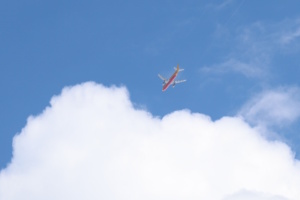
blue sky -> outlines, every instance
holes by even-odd
[[[232,116],[242,113],[254,125],[258,125],[261,121],[252,119],[262,116],[263,125],[277,133],[276,137],[287,142],[295,152],[298,158],[300,153],[300,131],[298,106],[300,101],[299,96],[300,26],[299,1],[293,0],[283,3],[239,0],[211,1],[123,1],[23,1],[5,0],[0,2],[0,89],[1,93],[0,114],[1,123],[0,130],[0,168],[4,168],[12,157],[12,138],[25,126],[28,116],[40,114],[48,104],[52,96],[60,93],[63,87],[89,81],[93,81],[107,85],[126,86],[130,93],[130,97],[137,107],[147,110],[156,116],[162,116],[176,110],[186,109],[208,115],[214,120],[227,116]],[[178,64],[186,70],[178,76],[188,80],[185,84],[181,84],[162,93],[160,80],[157,76],[158,72],[166,77],[173,73],[173,67]],[[256,99],[272,93],[281,94],[285,97],[266,110],[261,109],[250,116],[242,109],[259,101]],[[278,109],[288,112],[287,117],[281,118],[271,112]],[[279,109],[287,102],[291,102],[285,108]],[[269,112],[271,116],[264,116]]]

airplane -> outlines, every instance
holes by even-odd
[[[169,79],[164,78],[164,77],[159,74],[158,73],[159,78],[163,80],[163,84],[162,91],[168,90],[166,89],[172,84],[173,87],[175,87],[175,84],[184,82],[187,80],[175,80],[176,76],[177,76],[178,72],[185,70],[183,69],[179,69],[179,65],[178,63],[177,68],[174,67],[175,72],[173,74]]]

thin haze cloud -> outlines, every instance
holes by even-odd
[[[253,63],[249,64],[250,63],[245,63],[235,59],[230,59],[226,61],[225,62],[218,65],[212,66],[206,66],[201,68],[201,72],[210,73],[222,74],[230,72],[235,72],[243,75],[248,78],[263,78],[267,76],[267,74],[263,69],[263,68]]]
[[[300,28],[298,28],[298,29],[292,32],[287,33],[281,37],[281,40],[282,44],[288,44],[292,41],[299,37],[300,35]]]
[[[260,80],[262,82],[268,82],[273,75],[272,72],[277,66],[273,61],[276,56],[280,56],[288,52],[286,51],[295,53],[299,51],[299,35],[300,37],[299,19],[284,20],[279,22],[269,23],[262,21],[257,21],[248,25],[244,25],[236,28],[233,30],[229,30],[226,26],[218,25],[215,34],[219,39],[223,40],[224,36],[233,46],[228,50],[228,54],[221,62],[202,67],[200,70],[203,72],[219,74],[220,73],[229,73],[233,72],[242,74],[248,78],[252,78]]]
[[[26,125],[14,139],[13,148],[13,157],[9,166],[0,172],[0,199],[11,200],[29,199],[33,200],[74,199],[184,199],[239,200],[257,199],[262,200],[296,200],[300,198],[300,164],[287,145],[279,141],[269,141],[262,137],[260,133],[238,117],[225,117],[213,122],[208,116],[198,113],[192,113],[187,110],[176,111],[167,115],[162,118],[154,117],[147,111],[134,108],[126,88],[122,87],[107,87],[91,82],[65,88],[61,94],[52,98],[50,107],[46,108],[40,115],[30,117]]]

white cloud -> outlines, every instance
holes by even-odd
[[[223,9],[229,5],[233,3],[233,0],[224,0],[221,4],[217,5],[216,4],[216,9],[219,10]]]
[[[204,71],[215,73],[239,73],[249,78],[259,79],[264,80],[269,76],[269,67],[272,48],[272,39],[270,35],[265,36],[264,24],[258,22],[248,26],[240,27],[236,30],[232,31],[227,29],[227,32],[223,30],[222,25],[219,25],[215,34],[219,40],[223,40],[222,34],[225,32],[225,38],[227,38],[227,42],[224,41],[228,49],[228,41],[230,42],[230,47],[228,50],[228,55],[219,63],[204,67]],[[223,41],[220,41],[221,45]],[[230,33],[228,35],[228,30]]]
[[[267,76],[266,72],[262,69],[264,68],[258,65],[253,63],[251,64],[245,63],[235,59],[229,59],[229,60],[214,66],[200,68],[202,72],[215,73],[223,73],[234,72],[242,74],[248,78],[262,78]]]
[[[294,40],[300,36],[300,28],[298,28],[298,29],[292,32],[287,33],[284,35],[283,36],[282,34],[281,41],[283,44],[287,44]]]
[[[206,6],[206,8],[209,8],[216,11],[220,11],[225,9],[234,3],[236,2],[233,0],[223,0],[222,2],[216,3],[208,3]]]
[[[273,142],[268,141],[241,119],[237,117],[226,117],[213,122],[208,116],[183,110],[174,112],[160,119],[143,110],[138,110],[133,107],[126,89],[114,87],[107,88],[101,85],[90,82],[64,89],[61,95],[52,98],[50,107],[46,108],[42,114],[29,118],[27,124],[19,135],[15,136],[13,146],[13,157],[10,165],[0,173],[0,199],[11,200],[28,199],[33,200],[76,199],[175,199],[246,200],[250,199],[271,200],[295,200],[300,199],[300,165],[287,145],[279,141]]]
[[[293,54],[299,52],[300,47],[299,43],[300,33],[300,22],[299,18],[294,18],[296,19],[285,20],[278,22],[272,22],[274,23],[259,21],[245,26],[241,26],[232,30],[231,30],[226,26],[219,24],[216,26],[215,39],[219,40],[219,46],[226,45],[222,48],[228,48],[228,55],[219,63],[204,67],[204,71],[215,73],[233,72],[242,74],[248,78],[254,78],[259,79],[263,82],[268,81],[268,79],[272,74],[272,69],[278,66],[273,62],[274,58],[287,54]]]
[[[300,34],[300,18],[297,18],[293,20],[285,20],[279,24],[279,28],[281,28],[281,29],[278,35],[279,41],[280,44],[285,46],[287,45],[290,47],[291,42],[295,43],[299,43],[299,40],[297,41],[299,38]]]
[[[258,200],[288,200],[287,198],[280,196],[272,196],[265,194],[261,193],[251,192],[243,190],[239,192],[224,199],[225,200]]]
[[[239,114],[245,118],[248,121],[255,124],[266,126],[280,126],[292,123],[300,117],[300,89],[296,87],[283,87],[278,89],[274,90],[265,91],[257,95],[244,105]]]

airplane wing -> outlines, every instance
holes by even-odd
[[[185,80],[175,80],[175,82],[174,80],[175,84],[181,83],[187,81]]]
[[[168,79],[165,78],[159,74],[158,73],[158,77],[165,82],[169,81],[168,80]]]
[[[182,69],[177,70],[180,72],[185,70],[181,68]],[[177,69],[175,66],[174,68],[175,72]]]

